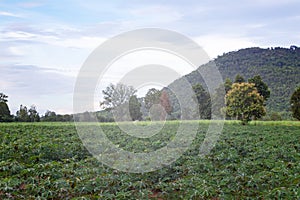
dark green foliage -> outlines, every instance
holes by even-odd
[[[53,111],[49,111],[49,110],[44,114],[45,115],[41,117],[40,121],[47,122],[67,122],[74,121],[73,119],[73,115],[67,114],[61,115],[63,114],[57,114]]]
[[[112,112],[109,111],[111,110],[104,110],[96,112],[97,120],[100,122],[112,122],[114,121]]]
[[[6,102],[4,101],[0,101],[0,122],[8,122],[12,121],[12,116],[10,115],[10,111],[8,106]]]
[[[198,84],[197,84],[193,86],[193,89],[195,93],[198,102],[200,118],[203,119],[210,119],[211,117],[211,101],[209,93],[204,89],[202,85]]]
[[[53,121],[51,122],[56,121],[57,121],[56,117],[56,113],[53,111],[51,111],[47,110],[45,114],[42,118],[42,121],[50,122]]]
[[[234,79],[238,73],[247,79],[259,74],[270,89],[271,93],[270,97],[267,102],[267,110],[279,112],[285,111],[289,111],[290,107],[290,98],[297,85],[300,85],[300,48],[296,48],[294,47],[289,49],[285,48],[278,48],[264,49],[256,47],[254,48],[249,48],[224,54],[215,59],[214,61],[220,72],[224,80],[227,78]],[[205,83],[197,71],[195,71],[185,76],[184,77],[193,85],[199,83],[205,87]],[[205,65],[212,65],[209,63]]]
[[[20,105],[20,109],[16,112],[16,121],[19,122],[30,122],[30,120],[28,110],[26,106]]]
[[[39,122],[40,120],[39,113],[37,111],[35,106],[31,106],[31,107],[28,112],[29,114],[29,121],[32,122]]]
[[[273,112],[270,114],[270,120],[273,121],[281,121],[282,119],[281,115],[279,114],[281,113]]]
[[[11,122],[13,119],[10,113],[9,107],[8,107],[7,103],[8,99],[7,101],[8,96],[2,93],[0,93],[0,122]]]
[[[229,90],[231,90],[232,85],[232,81],[228,78],[226,78],[224,85],[225,90],[226,94]]]
[[[27,124],[17,123],[0,125],[0,199],[299,199],[300,177],[299,173],[300,169],[300,133],[299,124],[289,125],[259,125],[240,126],[236,124],[226,123],[221,136],[218,142],[209,155],[200,157],[199,150],[209,124],[201,123],[195,139],[188,151],[179,159],[171,165],[150,173],[138,174],[131,174],[112,169],[94,159],[84,147],[77,134],[74,125],[67,123],[37,123]],[[165,145],[176,132],[179,123],[167,122],[163,130],[153,137],[144,139],[131,137],[120,130],[116,124],[104,124],[100,127],[109,132],[108,136],[112,142],[129,151],[142,152],[152,151]]]
[[[224,109],[225,105],[225,101],[226,89],[225,85],[226,85],[226,81],[225,84],[222,84],[217,88],[216,89],[214,95],[213,93],[212,102],[212,113],[215,117],[220,119],[224,119],[226,115],[224,114],[226,114]],[[230,83],[230,89],[228,87],[228,92],[231,88],[232,83],[231,85]],[[225,79],[228,80],[231,82],[229,79]]]
[[[266,83],[264,82],[263,81],[260,75],[257,75],[252,78],[248,79],[249,84],[250,83],[254,83],[260,95],[262,95],[264,98],[266,102],[270,96],[270,91]]]
[[[63,114],[57,114],[56,117],[56,121],[63,122],[70,122],[75,121],[73,119],[73,115],[67,114],[61,115]]]
[[[129,104],[129,108],[130,116],[133,121],[137,120],[141,120],[142,119],[141,106],[140,101],[139,103],[138,99],[136,95],[134,95],[130,97]]]
[[[145,107],[149,110],[154,104],[159,104],[160,102],[160,97],[162,93],[160,90],[153,88],[152,88],[148,90],[147,94],[146,94],[144,99],[145,103]]]
[[[299,120],[300,120],[300,87],[298,87],[294,92],[291,97],[290,104],[291,102],[291,108],[293,116],[293,117]]]
[[[244,77],[239,74],[237,74],[235,78],[234,84],[235,83],[241,83],[245,82],[245,81]]]

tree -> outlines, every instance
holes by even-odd
[[[210,119],[211,117],[211,101],[209,93],[205,90],[201,84],[197,84],[193,86],[193,89],[195,93],[198,102],[200,118],[203,119]]]
[[[249,84],[250,83],[254,83],[260,95],[264,97],[265,101],[267,101],[267,100],[270,96],[270,91],[266,83],[263,82],[261,76],[257,75],[252,78],[248,79]]]
[[[147,94],[146,94],[144,99],[145,103],[145,107],[149,110],[154,104],[159,104],[160,102],[161,91],[154,88],[152,88],[148,90]]]
[[[111,109],[116,108],[116,107],[129,102],[131,96],[132,96],[137,92],[132,86],[128,86],[124,84],[120,83],[119,83],[115,85],[111,84],[104,90],[102,92],[104,96],[104,101],[102,102],[100,102],[100,107],[104,108],[105,109]]]
[[[10,111],[8,106],[7,103],[3,102],[0,102],[0,122],[8,122],[12,121],[12,116],[10,115]]]
[[[266,114],[266,111],[264,107],[264,99],[258,92],[254,84],[252,83],[234,83],[231,90],[226,94],[226,112],[229,116],[234,117],[241,120],[243,124],[245,124],[250,121],[253,117],[256,119],[260,118]]]
[[[12,116],[11,116],[9,108],[7,104],[7,100],[8,96],[4,95],[6,94],[0,93],[0,122],[8,122],[12,121]]]
[[[164,108],[166,113],[169,114],[171,114],[172,110],[172,106],[170,100],[169,101],[169,96],[166,90],[163,90],[161,93],[161,95],[159,99],[160,101],[160,105]]]
[[[225,93],[226,95],[225,86],[225,82],[224,84],[220,84],[215,90],[215,92],[212,97],[212,115],[213,115],[218,118],[223,119],[225,115],[225,111],[224,113],[223,111],[225,107]],[[230,85],[230,89],[232,84],[232,82]],[[231,82],[229,78],[228,80]],[[230,90],[229,88],[228,92]]]
[[[138,99],[136,95],[134,95],[130,97],[129,104],[129,108],[130,116],[133,121],[137,120],[141,120],[142,119],[141,104]]]
[[[231,90],[232,85],[232,81],[228,78],[227,77],[224,84],[224,88],[226,93],[230,90]]]
[[[7,101],[8,96],[2,93],[0,93],[0,102],[2,102],[6,103],[8,100]]]
[[[53,121],[57,121],[57,116],[55,112],[53,111],[51,111],[47,110],[42,118],[42,121],[49,121],[49,122]]]
[[[297,118],[295,119],[300,120],[300,87],[298,87],[293,93],[290,100],[291,108],[292,113],[294,118]]]
[[[29,122],[30,120],[28,113],[28,110],[26,106],[20,105],[20,109],[16,112],[16,121],[23,122]]]
[[[36,109],[36,106],[32,105],[28,112],[29,114],[29,121],[32,122],[38,122],[40,121],[40,117],[39,114]]]
[[[235,83],[241,83],[245,82],[245,81],[244,77],[239,74],[237,74],[235,78],[234,84]]]

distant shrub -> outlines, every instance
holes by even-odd
[[[272,112],[270,115],[270,120],[273,121],[281,121],[282,119],[281,114],[276,112]]]

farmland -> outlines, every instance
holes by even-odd
[[[208,122],[192,122],[201,124],[196,137],[189,149],[174,163],[156,171],[140,174],[122,172],[103,165],[92,156],[83,145],[76,131],[75,125],[71,123],[6,123],[0,124],[0,199],[247,199],[300,199],[300,122],[258,122],[245,126],[240,125],[236,122],[225,123],[222,135],[210,154],[203,157],[199,157],[199,147],[203,140],[208,126]],[[161,132],[151,138],[137,139],[127,136],[113,123],[107,123],[100,126],[108,133],[107,137],[121,148],[134,152],[148,152],[162,147],[172,139],[178,126],[177,122],[167,122]]]

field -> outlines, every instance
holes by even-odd
[[[70,123],[20,123],[0,124],[0,199],[300,199],[300,122],[259,122],[244,126],[240,125],[236,122],[225,123],[222,135],[210,154],[204,157],[199,156],[199,147],[203,140],[208,124],[207,122],[191,122],[195,123],[201,123],[196,138],[187,152],[172,164],[156,171],[142,174],[120,172],[102,164],[92,157],[83,145],[77,134],[74,124]],[[111,134],[106,136],[121,148],[135,152],[148,152],[162,147],[171,140],[176,132],[177,122],[167,122],[165,128],[158,134],[149,139],[137,139],[126,135],[113,123],[102,124],[102,128]]]

